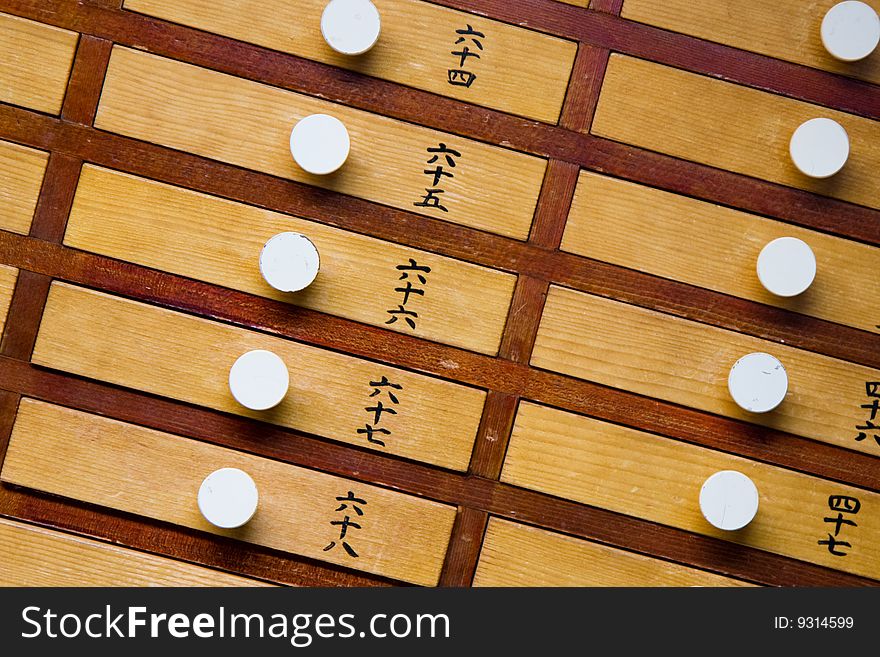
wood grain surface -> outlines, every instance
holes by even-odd
[[[22,400],[2,471],[2,481],[70,498],[327,561],[424,585],[437,583],[454,516],[453,507],[211,445],[32,400]],[[256,515],[245,527],[225,531],[209,524],[197,509],[196,496],[203,479],[221,467],[237,467],[247,472],[255,481],[260,497]],[[343,520],[338,507],[361,527],[348,527],[346,539],[356,556],[344,549],[339,527],[330,523]],[[338,501],[351,491],[361,503]],[[363,514],[355,514],[355,504]]]
[[[0,518],[0,550],[4,557],[4,566],[0,574],[0,586],[28,587],[141,586],[265,586],[262,582],[171,559],[120,547],[90,539]]]
[[[373,201],[513,237],[524,238],[528,232],[546,164],[544,160],[400,122],[137,51],[116,47],[113,52],[95,123],[97,127]],[[294,164],[289,148],[289,133],[298,120],[315,113],[329,113],[345,123],[352,143],[349,158],[340,170],[326,177],[308,174]],[[445,210],[420,206],[427,188],[444,190],[436,196]],[[461,156],[439,155],[437,161],[427,148],[439,148],[441,143]],[[443,165],[445,175],[434,185],[435,175],[425,173]]]
[[[473,586],[500,586],[511,587],[534,586],[709,586],[718,587],[747,585],[739,581],[637,554],[627,552],[564,535],[492,517],[487,527]]]
[[[594,134],[685,159],[806,190],[874,208],[880,208],[880,179],[874,174],[880,167],[880,122],[794,100],[625,56],[615,54],[610,58],[592,130]],[[847,131],[850,143],[849,159],[841,172],[827,179],[812,179],[799,172],[791,161],[789,146],[791,135],[803,122],[818,117],[834,119]]]
[[[34,109],[38,111],[56,114],[60,112],[77,43],[78,35],[70,31],[9,15],[0,12],[0,101]]]
[[[876,84],[880,82],[880,57],[869,57],[859,62],[841,62],[830,55],[822,44],[820,30],[822,19],[828,10],[841,0],[716,0],[698,5],[686,0],[666,0],[660,3],[653,0],[625,0],[621,15],[625,18],[680,32],[789,61],[865,80]],[[876,11],[880,12],[880,2],[876,0],[862,0]]]
[[[875,275],[880,268],[880,249],[649,187],[584,171],[580,176],[561,249],[577,254],[805,314],[872,332],[880,332],[880,277]],[[765,244],[779,237],[796,237],[806,242],[817,257],[817,277],[810,289],[796,297],[786,298],[773,295],[761,285],[756,272],[757,258]]]
[[[0,141],[0,228],[26,235],[29,231],[48,160],[48,155],[44,152],[38,151],[5,141]]]
[[[415,0],[375,0],[381,19],[381,33],[378,42],[368,53],[354,57],[340,54],[331,49],[324,40],[319,29],[324,0],[303,0],[293,3],[280,0],[182,0],[172,3],[155,0],[125,0],[124,8],[193,27],[377,77],[511,113],[553,123],[558,119],[576,50],[576,43]],[[448,70],[461,68],[477,75],[468,86],[450,84]],[[457,30],[466,31],[468,26],[481,34],[478,45],[467,36],[459,43]],[[480,58],[467,55],[465,65],[460,67],[460,53],[465,45]]]

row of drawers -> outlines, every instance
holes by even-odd
[[[519,239],[527,237],[545,168],[544,160],[216,72],[116,46],[112,55],[95,125],[100,128],[282,177],[298,180],[376,202]],[[594,134],[703,164],[810,191],[873,208],[880,208],[880,182],[874,174],[880,164],[880,123],[622,55],[613,55],[608,65],[592,130]],[[7,57],[8,81],[0,100],[54,112],[59,109],[76,39],[72,33],[0,14],[0,49]],[[354,144],[350,160],[338,174],[323,177],[307,175],[294,166],[286,147],[290,127],[303,116],[317,112],[333,113],[347,125]],[[787,154],[788,139],[799,124],[818,115],[837,120],[850,136],[852,148],[849,162],[842,173],[829,180],[808,179],[797,171]],[[445,179],[441,207],[421,205],[430,176],[425,176],[426,149],[444,144],[461,154],[452,178]],[[181,23],[205,13],[223,21],[225,14],[202,2],[168,4],[137,0],[151,11],[187,11]],[[22,53],[44,41],[40,54],[55,83],[41,82],[24,75]],[[517,87],[516,98],[547,98],[541,93],[521,94]],[[51,91],[51,103],[33,96]],[[507,28],[540,38],[549,38],[523,29]],[[505,62],[521,61],[509,56]]]
[[[1,475],[4,482],[251,542],[421,584],[437,583],[455,513],[452,507],[219,447],[36,401],[22,401]],[[859,489],[524,401],[519,408],[501,478],[506,483],[866,576],[876,577],[879,557],[873,549],[880,532],[880,495]],[[354,374],[403,382],[400,412],[390,420],[400,441],[389,442],[391,452],[442,463],[456,454],[467,460],[481,412],[483,392],[152,307],[57,282],[51,290],[34,355],[37,364],[239,414],[225,386],[225,368],[216,367],[226,354],[267,345],[302,367],[293,378],[296,389],[268,420],[353,443],[369,388]],[[260,490],[261,512],[244,528],[225,532],[207,524],[195,505],[195,493],[206,474],[221,467],[238,467],[250,473]],[[713,529],[700,515],[697,493],[706,476],[722,468],[743,471],[758,485],[762,501],[758,516],[746,529],[731,533]],[[505,540],[524,554],[523,565],[544,549],[559,553],[558,574],[531,575],[533,581],[574,581],[588,576],[562,565],[572,552],[597,551],[627,562],[633,556],[529,530],[515,531],[495,522],[490,528],[484,554],[505,553]],[[350,492],[367,501],[372,534],[364,533],[355,558],[341,552],[325,554],[334,501]],[[831,552],[825,546],[832,499],[857,499],[856,527],[846,527],[846,547]],[[525,566],[509,571],[488,555],[477,581],[525,584],[530,576]],[[15,272],[4,267],[4,299],[10,297]],[[649,571],[660,565],[636,560]],[[553,560],[542,567],[554,571]],[[611,564],[608,573],[622,572]]]
[[[516,276],[94,166],[84,166],[64,241],[69,246],[326,312],[488,354],[496,353],[511,301]],[[551,287],[539,330],[531,365],[738,419],[742,419],[875,455],[879,444],[872,439],[855,441],[865,417],[866,390],[880,375],[869,368],[568,289]],[[763,243],[791,230],[776,222],[585,172],[578,187],[564,242],[565,248],[593,257],[856,326],[875,330],[880,282],[872,273],[880,262],[879,249],[808,231],[796,231],[817,250],[820,274],[817,284],[802,298],[785,303],[768,297],[749,270]],[[165,354],[169,367],[176,367],[183,350],[249,332],[147,309],[114,313],[117,340],[103,345],[87,341],[68,352],[60,341],[88,328],[89,316],[113,310],[102,297],[58,293],[58,305],[75,298],[79,311],[47,313],[43,339],[48,354],[64,354],[65,367],[122,384],[179,398],[183,392],[162,388],[168,380],[128,379],[128,372],[97,369],[99,349],[116,351],[111,363],[139,340],[157,341],[153,354]],[[457,442],[427,429],[434,417],[418,425],[400,424],[401,432],[423,435],[424,441],[394,453],[456,469],[465,468],[482,407],[483,394],[440,381],[423,389],[412,382],[414,413],[445,386],[458,391],[448,398],[461,409],[452,432],[462,434]],[[751,350],[775,353],[789,371],[792,383],[786,403],[772,416],[747,415],[728,399],[724,377],[735,360]],[[296,296],[275,292],[262,281],[256,264],[260,248],[270,235],[293,228],[312,237],[322,254],[323,268],[316,284]],[[45,163],[45,155],[16,145],[0,144],[0,167],[12,173],[5,179],[16,202],[0,210],[0,228],[26,231]],[[388,323],[388,310],[396,307],[397,267],[412,261],[431,268],[415,327]],[[381,368],[355,367],[360,379],[346,381],[347,359],[333,355],[313,361],[322,368],[297,374],[305,392],[327,367],[343,399],[355,409]],[[345,441],[355,415],[333,430],[324,425],[319,410],[313,423],[297,408],[298,428]],[[221,408],[236,408],[222,389],[187,389],[188,401]],[[236,348],[245,344],[288,344],[277,338],[239,338],[216,352],[234,360]],[[190,356],[192,367],[217,374],[230,364],[205,357]],[[129,316],[136,314],[156,328],[146,337]],[[289,425],[288,415],[279,411],[274,421]],[[163,341],[172,334],[180,344]],[[133,372],[141,367],[128,357]]]
[[[264,284],[255,265],[261,247],[270,236],[285,229],[308,234],[321,251],[323,270],[315,286],[292,299],[300,305],[488,354],[496,354],[514,285],[514,276],[333,229],[296,218],[88,165],[83,170],[65,241],[70,246],[275,299],[292,300]],[[880,263],[880,249],[636,184],[582,172],[561,245],[565,251],[873,332],[880,332],[880,280],[873,274]],[[0,210],[0,229],[27,233],[47,162],[47,154],[0,141],[0,194],[8,200]],[[757,255],[765,244],[780,236],[798,237],[810,244],[818,258],[818,280],[807,293],[795,298],[781,298],[766,292],[753,272]],[[430,292],[421,299],[417,327],[388,324],[387,308],[395,306],[396,267],[413,260],[432,269]],[[388,290],[373,302],[381,281]],[[462,295],[459,291],[473,287],[473,295]]]
[[[2,473],[3,482],[116,510],[417,584],[436,585],[447,549],[456,508],[426,499],[26,398],[21,402]],[[880,533],[880,495],[833,482],[524,402],[519,411],[502,481],[704,535],[716,537],[868,577],[876,577],[880,564],[874,547]],[[489,524],[476,577],[476,584],[719,584],[725,579],[683,567],[496,519]],[[744,471],[762,491],[758,516],[745,530],[725,533],[710,527],[701,516],[697,499],[702,480],[714,471],[729,468]],[[221,467],[237,467],[250,473],[261,495],[257,513],[248,525],[234,530],[220,530],[201,517],[195,497],[204,476]],[[361,513],[347,535],[350,551],[336,545],[339,500],[357,499]],[[836,531],[832,512],[840,506],[834,500],[847,500],[853,512],[841,535]],[[834,552],[825,545],[835,536]]]

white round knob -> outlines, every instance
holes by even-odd
[[[727,470],[716,472],[705,481],[700,491],[699,502],[702,513],[708,522],[718,529],[731,531],[743,528],[755,517],[759,504],[758,490],[750,478],[738,471]]]
[[[848,136],[845,129],[836,121],[826,118],[815,118],[805,122],[796,129],[790,140],[790,156],[796,167],[805,175],[816,178],[827,178],[839,172],[847,161],[850,149]]]
[[[272,237],[265,244],[260,254],[259,265],[262,276],[269,285],[278,290],[285,292],[295,292],[304,289],[314,281],[319,271],[320,261],[318,250],[306,236],[293,232],[283,232]]]
[[[350,140],[348,131],[340,120],[332,116],[324,114],[314,114],[302,118],[292,129],[290,137],[290,150],[295,161],[306,172],[318,175],[330,174],[340,168],[346,160],[350,151]]]
[[[759,280],[766,289],[777,296],[792,297],[800,294],[807,290],[815,278],[817,267],[815,255],[809,245],[797,238],[789,237],[781,237],[768,243],[759,254],[756,267]]]
[[[252,410],[267,410],[279,404],[286,395],[289,385],[289,372],[282,359],[272,352],[265,350],[254,350],[245,353],[236,360],[229,372],[229,388],[234,398],[242,405]]]
[[[864,2],[853,0],[848,0],[832,7],[826,14],[821,25],[821,39],[827,51],[837,59],[848,62],[858,61],[870,55],[880,42],[880,18],[875,10]]]
[[[321,32],[326,42],[333,50],[346,55],[360,55],[371,49],[377,41],[381,30],[380,14],[371,0],[332,0],[326,5],[321,18]]]
[[[252,478],[242,470],[235,468],[222,468],[208,475],[203,481],[198,492],[198,506],[206,520],[217,527],[228,529],[239,527],[248,522],[255,513],[258,503],[258,491]]]
[[[788,389],[788,378],[785,369],[779,360],[767,353],[755,352],[742,357],[731,367],[728,378],[728,386],[731,396],[737,405],[748,412],[759,413],[769,412],[774,409],[783,401]]]

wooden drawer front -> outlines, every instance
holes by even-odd
[[[4,141],[0,141],[0,229],[23,234],[29,232],[46,168],[48,160],[47,153]]]
[[[832,57],[823,46],[820,35],[820,26],[827,11],[842,0],[714,0],[702,3],[695,3],[684,0],[624,0],[622,17],[777,58],[858,78],[880,84],[880,57],[873,55],[860,62],[852,63],[841,62]],[[862,0],[879,12],[880,0]]]
[[[62,29],[18,17],[0,13],[0,101],[52,114],[60,113],[79,34]]]
[[[56,282],[51,288],[32,360],[41,365],[231,413],[247,416],[353,444],[462,471],[468,464],[485,397],[485,392],[283,339]],[[228,370],[240,355],[252,349],[268,349],[282,358],[290,370],[290,389],[285,399],[269,412],[255,412],[238,405],[228,390]],[[393,391],[397,404],[389,398],[390,384],[401,386]],[[367,440],[368,436],[385,443],[384,447]],[[384,410],[375,410],[381,400]]]
[[[163,145],[437,218],[521,239],[527,237],[546,165],[544,160],[235,77],[118,46],[113,49],[96,120],[96,127]],[[351,153],[341,169],[328,177],[307,174],[296,166],[289,151],[289,133],[298,120],[313,113],[329,113],[344,122],[351,136]],[[433,154],[426,149],[442,145],[459,155]],[[443,190],[428,195],[427,189]],[[430,173],[442,167],[442,174]]]
[[[12,267],[4,265],[0,265],[0,335],[2,335],[10,304],[17,278],[18,270]]]
[[[848,362],[645,309],[553,286],[548,296],[532,360],[533,365],[653,397],[790,432],[854,450],[880,455],[880,444],[869,436],[857,442],[857,425],[864,425],[871,412],[861,407],[871,403],[871,392],[879,395],[880,372]],[[730,368],[741,356],[761,351],[773,354],[784,364],[789,378],[788,394],[780,406],[768,414],[751,414],[739,408],[730,397],[726,383]]]
[[[880,578],[880,555],[875,548],[880,537],[880,495],[852,487],[689,444],[529,403],[522,403],[518,413],[502,475],[502,481],[598,507],[695,532],[716,537],[868,577]],[[716,529],[703,519],[698,502],[701,485],[712,473],[722,470],[737,470],[750,477],[758,488],[760,501],[756,518],[742,530],[730,532]],[[829,532],[834,540],[848,542],[850,546],[834,545],[835,551],[846,553],[839,556],[831,553],[829,546],[818,541],[828,541]],[[832,510],[831,503],[842,508],[845,497],[858,500],[849,504],[856,512]],[[847,521],[835,526],[838,513]]]
[[[611,55],[592,129],[595,134],[681,158],[880,209],[880,136],[880,123],[867,119],[784,97],[621,55]],[[809,179],[796,169],[789,156],[789,142],[792,134],[802,122],[817,117],[826,117],[838,121],[847,131],[851,145],[849,160],[839,174],[824,180]]]
[[[453,507],[240,452],[37,401],[23,399],[1,475],[5,482],[213,533],[413,583],[431,585],[437,583],[455,514]],[[208,523],[200,514],[195,498],[202,481],[209,473],[222,467],[240,467],[254,479],[260,495],[257,513],[247,525],[235,530],[221,530]],[[330,523],[344,518],[337,510],[350,490],[359,502],[358,528],[348,526],[346,541],[357,556],[351,556],[341,544],[339,526]]]
[[[515,276],[289,216],[125,174],[87,165],[83,169],[65,236],[66,245],[317,310],[492,355],[497,352],[516,280]],[[268,285],[261,276],[258,264],[261,248],[270,237],[285,230],[306,234],[318,247],[322,269],[314,284],[298,294],[281,293]],[[428,272],[397,269],[414,266],[430,268]],[[411,279],[417,292],[407,293],[406,281]],[[422,285],[416,275],[420,275],[427,281]]]
[[[747,585],[740,581],[549,531],[491,517],[483,543],[473,586],[735,586]]]
[[[125,8],[284,52],[290,53],[491,108],[553,123],[558,119],[576,52],[576,43],[488,19],[414,0],[373,0],[381,15],[381,34],[378,42],[367,54],[357,57],[341,55],[330,48],[321,36],[320,21],[326,0],[243,0],[181,0],[171,3],[161,0],[126,0]],[[469,26],[481,35],[462,35],[458,30],[467,31]],[[454,84],[450,83],[450,71],[466,71],[472,75],[453,74]],[[453,51],[461,53],[466,45],[470,54],[454,55]]]
[[[870,246],[633,183],[583,171],[580,177],[562,243],[563,250],[626,267],[874,332],[880,331],[880,248]],[[800,238],[811,246],[817,258],[817,277],[810,289],[799,297],[785,298],[771,294],[758,281],[755,264],[761,249],[771,240],[785,236]]]
[[[0,586],[29,587],[138,586],[266,586],[260,581],[233,575],[169,558],[149,554],[98,541],[0,518],[0,554],[4,555],[3,567],[0,571]]]

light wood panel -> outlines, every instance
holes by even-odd
[[[0,518],[0,552],[3,556],[3,567],[0,571],[0,586],[27,587],[144,586],[268,586],[262,582],[172,559],[144,553],[89,539]]]
[[[525,402],[519,408],[502,475],[503,481],[609,510],[751,546],[868,577],[880,578],[880,554],[876,549],[880,536],[880,495],[762,463]],[[759,491],[759,510],[754,520],[743,529],[731,532],[716,529],[704,520],[699,508],[699,493],[704,480],[716,471],[728,469],[740,471],[753,480]],[[838,514],[829,508],[829,496],[854,496],[861,503],[857,514],[843,513],[843,517],[856,522],[857,526],[842,525],[837,539],[851,543],[851,548],[836,547],[847,555],[835,556],[820,541],[835,533],[835,523],[823,521]]]
[[[685,159],[880,209],[880,178],[875,174],[880,168],[880,122],[875,121],[657,64],[615,54],[610,58],[592,128],[595,134]],[[826,180],[811,179],[800,173],[791,161],[789,147],[790,136],[802,122],[817,117],[827,117],[839,122],[849,134],[851,148],[848,162],[840,173]]]
[[[474,586],[501,586],[505,587],[538,586],[655,586],[747,586],[743,582],[691,568],[560,534],[496,518],[490,518],[484,539],[474,580]]]
[[[633,183],[582,171],[561,245],[564,250],[626,267],[874,332],[880,331],[880,249]],[[798,297],[784,298],[771,294],[758,281],[755,264],[761,249],[771,240],[785,236],[800,238],[810,245],[817,257],[817,278],[809,290]]]
[[[4,265],[0,265],[0,335],[2,335],[6,319],[17,278],[18,270],[14,268]]]
[[[193,153],[434,217],[521,239],[527,237],[547,161],[314,98],[117,46],[113,50],[96,119],[96,127]],[[298,120],[313,113],[329,113],[344,122],[351,136],[351,154],[340,170],[326,177],[307,174],[297,167],[289,152],[289,133]],[[432,164],[426,148],[437,148],[441,143],[461,154],[450,167],[443,154]],[[436,195],[447,210],[413,205],[424,201],[427,188],[445,190]],[[444,173],[435,187],[433,174],[424,173],[442,165]]]
[[[880,371],[654,311],[553,286],[548,296],[532,360],[533,365],[634,392],[793,433],[854,450],[880,455],[880,447],[871,438],[856,443],[856,426],[863,424],[868,412],[859,406],[870,401],[866,396],[866,382],[880,381]],[[788,394],[780,406],[770,413],[753,414],[740,409],[730,397],[726,382],[730,368],[742,355],[761,350],[775,355],[785,366],[789,379]]]
[[[325,436],[332,439],[454,469],[467,468],[486,394],[482,391],[275,337],[60,283],[52,284],[32,359],[35,363],[128,387]],[[250,411],[236,402],[228,389],[228,370],[240,355],[252,349],[268,349],[283,359],[290,371],[290,391],[276,408],[262,412]],[[356,432],[368,425],[388,429],[390,434],[374,434],[385,446],[368,442],[366,434]],[[392,391],[399,403],[392,403],[387,393],[389,386],[373,388],[370,382],[382,383],[382,377],[403,388]],[[382,401],[379,423],[375,421],[376,411],[366,411]]]
[[[777,58],[858,78],[880,84],[880,59],[877,52],[860,62],[848,63],[836,60],[826,51],[821,41],[820,28],[824,14],[841,0],[715,0],[699,4],[683,0],[624,0],[622,17]],[[862,0],[879,12],[880,0]]]
[[[381,35],[376,45],[368,53],[356,57],[341,55],[330,48],[321,36],[320,21],[326,0],[181,0],[171,3],[160,0],[126,0],[125,8],[277,50],[294,54],[480,105],[553,123],[558,119],[576,52],[576,43],[473,15],[415,0],[373,0],[381,16]],[[469,87],[450,84],[448,70],[466,69],[477,75]],[[457,30],[466,30],[468,25],[483,35],[478,46],[468,38],[457,45]],[[480,57],[466,56],[465,66],[460,66],[461,55],[451,54],[466,46]]]
[[[49,154],[9,142],[0,141],[0,229],[25,234],[29,232],[30,227],[48,160]]]
[[[2,471],[5,482],[278,549],[417,584],[432,585],[437,583],[455,514],[453,507],[236,451],[25,398],[21,404]],[[197,508],[197,492],[205,476],[222,467],[237,467],[247,472],[256,482],[260,497],[257,512],[248,524],[236,530],[221,530],[206,522]],[[346,540],[358,556],[350,556],[341,546],[339,526],[329,524],[349,515],[361,528],[347,527]],[[342,512],[337,511],[349,491],[366,503],[357,504],[363,515],[357,515],[350,501]],[[325,551],[333,540],[337,545]]]
[[[309,221],[88,165],[83,168],[64,242],[74,247],[387,328],[493,355],[497,353],[516,279],[512,275],[314,223]],[[266,240],[279,232],[292,230],[307,235],[319,249],[322,270],[314,283],[304,291],[293,294],[280,292],[269,286],[258,271],[259,254]],[[395,290],[409,281],[424,295],[411,294],[405,309],[418,313],[412,329],[403,319],[387,312],[399,309],[404,294]],[[410,266],[410,259],[431,268],[423,285],[411,271],[403,282],[397,266]]]
[[[60,112],[78,39],[77,33],[10,15],[0,13],[0,101],[52,114]]]

